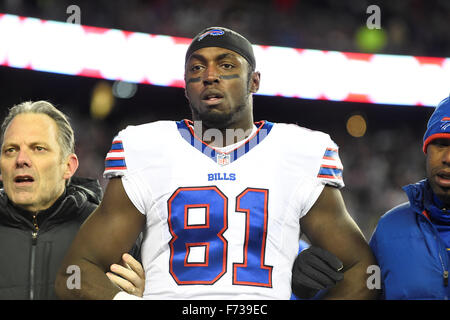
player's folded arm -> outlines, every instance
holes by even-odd
[[[367,266],[377,263],[362,233],[357,225],[348,213],[340,191],[336,188],[329,186],[325,186],[321,194],[313,206],[307,214],[300,219],[301,229],[311,242],[312,245],[324,249],[337,257],[343,264],[344,279],[336,284],[336,286],[328,290],[325,298],[350,299],[365,299],[376,298],[377,293],[368,289],[366,284],[367,276]]]
[[[115,178],[110,180],[103,199],[100,205],[83,224],[73,242],[66,256],[58,273],[56,284],[56,293],[62,298],[110,299],[118,292],[118,288],[112,284],[105,274],[111,264],[120,262],[122,254],[129,251],[133,246],[145,223],[145,216],[138,211],[129,199],[124,189],[120,178]],[[78,266],[81,271],[81,288],[76,290],[67,288],[67,278],[71,275],[66,272],[67,267],[73,265]]]

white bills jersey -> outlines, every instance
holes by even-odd
[[[289,299],[291,295],[291,270],[299,248],[300,218],[306,214],[315,202],[326,184],[340,188],[344,186],[342,178],[343,167],[338,155],[338,147],[327,134],[290,124],[273,123],[266,121],[257,122],[253,134],[233,149],[225,152],[210,147],[195,135],[190,121],[162,121],[136,126],[130,126],[123,130],[115,137],[105,161],[105,178],[121,177],[127,195],[138,210],[147,217],[141,253],[146,279],[144,299]]]

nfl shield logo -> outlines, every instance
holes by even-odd
[[[228,165],[230,162],[231,157],[230,156],[229,154],[224,154],[218,153],[216,157],[217,157],[217,164],[218,164],[222,166]]]

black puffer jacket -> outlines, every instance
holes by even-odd
[[[0,189],[0,299],[57,299],[54,290],[54,285],[56,274],[71,243],[83,222],[98,205],[102,197],[102,190],[97,180],[73,177],[64,194],[48,209],[38,213],[34,218],[32,213],[16,207],[9,201],[3,189]]]

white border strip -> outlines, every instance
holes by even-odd
[[[124,31],[115,29],[100,28],[5,14],[0,14],[0,65],[49,72],[167,86],[184,87],[184,56],[191,39]],[[450,93],[450,58],[439,58],[408,56],[375,54],[366,54],[254,45],[257,67],[263,76],[259,94],[300,98],[402,105],[435,106]]]

